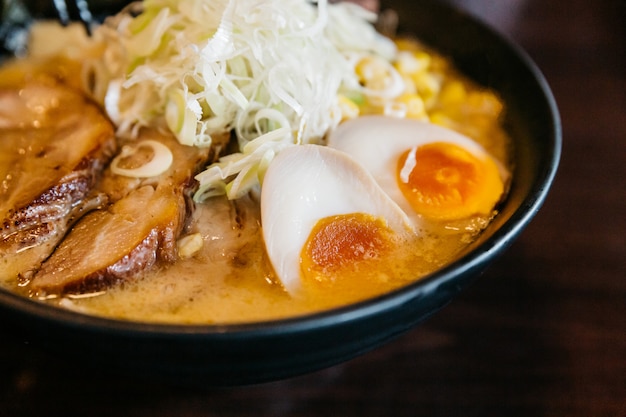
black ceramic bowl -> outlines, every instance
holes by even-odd
[[[87,316],[49,306],[0,290],[0,322],[3,327],[38,345],[78,363],[84,363],[126,375],[146,375],[158,379],[219,385],[236,385],[280,379],[328,367],[364,353],[394,338],[429,317],[449,302],[519,235],[537,212],[545,198],[556,171],[560,154],[561,134],[557,109],[548,86],[538,69],[518,47],[468,15],[436,1],[388,1],[384,6],[397,10],[401,19],[401,29],[412,33],[451,58],[463,72],[481,84],[497,91],[506,103],[506,127],[515,142],[515,168],[510,195],[499,215],[475,243],[457,261],[426,278],[391,293],[360,303],[309,316],[277,321],[238,325],[205,326],[159,325],[119,321]]]

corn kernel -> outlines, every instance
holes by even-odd
[[[469,118],[468,119],[468,124],[472,126],[477,132],[476,136],[482,136],[486,134],[496,122],[496,120],[492,119],[488,114],[482,114],[478,113]]]
[[[382,114],[393,117],[400,118],[404,118],[406,115],[406,106],[402,103],[394,101],[390,101],[385,104],[382,110]]]
[[[358,105],[353,101],[343,95],[339,95],[338,100],[339,108],[341,112],[341,120],[343,121],[354,118],[358,117],[360,113],[360,109]]]
[[[443,88],[439,97],[442,106],[445,107],[456,105],[463,103],[467,100],[467,93],[465,87],[460,81],[454,81],[446,84]]]
[[[178,244],[178,253],[181,258],[190,258],[202,248],[203,244],[203,238],[199,233],[195,233],[190,235],[185,236],[179,239]]]
[[[355,72],[361,81],[366,83],[373,80],[384,78],[388,77],[388,72],[387,68],[381,60],[374,57],[369,56],[360,60],[356,65]]]
[[[413,78],[407,75],[402,75],[402,77],[404,85],[404,89],[403,93],[408,94],[417,94],[417,88],[413,80]]]
[[[427,53],[421,52],[414,52],[400,51],[398,54],[397,59],[394,65],[400,74],[406,75],[410,75],[425,71],[427,70],[430,63],[430,57]]]
[[[416,51],[414,54],[415,59],[420,63],[420,66],[421,70],[426,70],[430,68],[431,67],[432,59],[431,55],[429,53],[422,51]]]
[[[387,89],[392,85],[396,71],[389,63],[378,57],[368,56],[360,61],[356,66],[355,71],[361,84],[369,90],[376,91],[382,91]]]
[[[457,77],[455,74],[450,74],[450,63],[448,60],[441,56],[436,55],[432,55],[430,63],[430,70],[435,72],[444,73],[448,73],[447,76]]]
[[[418,50],[419,46],[419,45],[414,39],[402,38],[398,38],[394,40],[397,48],[402,51],[414,51]]]
[[[420,96],[416,94],[402,94],[397,100],[397,102],[403,105],[405,109],[405,117],[408,118],[422,120],[427,119],[424,102]]]
[[[434,74],[428,73],[418,73],[412,78],[415,85],[417,89],[418,93],[426,103],[426,104],[438,95],[438,94],[441,89],[441,81],[439,77]]]
[[[449,128],[453,126],[454,126],[455,122],[442,112],[441,111],[437,111],[430,114],[430,122],[437,125]]]
[[[493,94],[489,92],[485,91],[473,91],[467,99],[467,104],[472,108],[474,108],[483,113],[495,116],[499,115],[502,110],[502,104],[498,98]]]

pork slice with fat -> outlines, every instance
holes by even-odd
[[[185,202],[182,194],[166,187],[157,188],[147,185],[135,190],[106,209],[94,211],[85,216],[71,231],[31,281],[30,287],[33,292],[41,297],[64,293],[84,293],[98,291],[108,286],[136,276],[142,272],[153,267],[159,259],[170,260],[176,257],[175,239],[182,227]]]
[[[92,192],[106,166],[117,149],[113,126],[95,105],[78,93],[66,87],[49,83],[35,83],[21,88],[0,90],[0,280],[6,282],[20,278],[27,278],[34,273],[53,250],[74,222],[87,212],[103,203],[105,199],[104,195]]]
[[[98,189],[107,194],[113,204],[89,214],[76,224],[71,231],[30,282],[29,286],[32,293],[40,298],[67,294],[82,294],[96,292],[137,277],[154,268],[175,261],[177,257],[177,240],[192,209],[190,195],[195,181],[193,177],[216,150],[217,142],[210,148],[200,148],[181,145],[172,135],[148,128],[141,132],[138,138],[134,140],[136,146],[144,139],[156,140],[168,147],[172,153],[173,161],[170,167],[158,176],[140,179],[118,176],[108,168]]]

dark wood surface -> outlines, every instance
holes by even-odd
[[[626,417],[626,1],[616,0],[458,0],[466,7],[520,43],[543,71],[552,88],[561,111],[564,136],[562,163],[551,193],[537,217],[518,240],[476,283],[434,317],[391,343],[347,363],[308,375],[278,382],[240,388],[216,389],[182,389],[162,385],[113,379],[104,374],[83,371],[9,335],[0,335],[0,416],[88,415],[95,416],[504,416]]]

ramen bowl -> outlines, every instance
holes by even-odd
[[[535,65],[519,47],[487,26],[455,8],[436,1],[422,0],[418,2],[388,1],[383,6],[398,11],[401,31],[410,33],[452,60],[461,71],[478,83],[497,92],[505,103],[505,127],[514,144],[514,171],[509,195],[496,218],[472,244],[453,262],[442,269],[395,291],[358,303],[314,314],[285,319],[245,324],[209,325],[178,325],[132,322],[90,316],[44,304],[0,289],[0,323],[3,329],[74,363],[87,363],[93,367],[127,376],[142,375],[154,379],[225,386],[256,383],[287,378],[331,366],[363,354],[392,340],[425,320],[450,302],[520,235],[542,205],[556,172],[560,155],[561,135],[558,111],[546,81]]]

